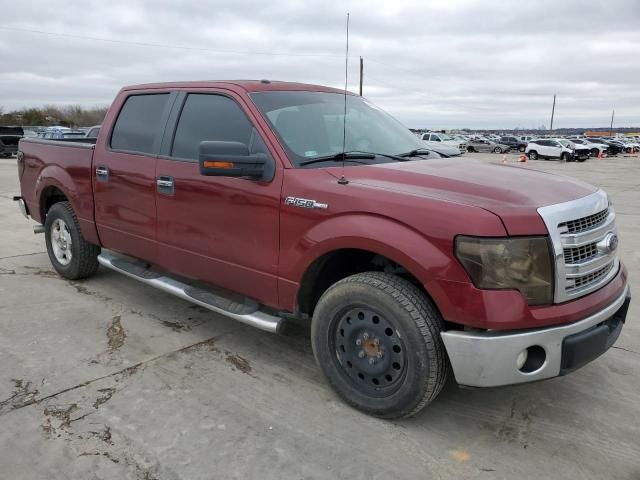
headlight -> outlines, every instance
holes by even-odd
[[[553,269],[550,249],[547,237],[482,238],[478,237],[457,236],[455,242],[455,254],[469,275],[475,286],[481,289],[517,289],[526,297],[529,305],[549,304],[553,302]]]

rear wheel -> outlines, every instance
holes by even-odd
[[[48,254],[53,267],[64,278],[74,280],[88,277],[94,274],[98,268],[97,257],[101,248],[86,241],[82,235],[76,216],[69,202],[59,202],[52,206],[47,214],[45,224],[45,239]]]
[[[526,146],[524,145],[520,145],[519,148],[519,152],[524,153],[526,149]]]
[[[530,151],[528,155],[530,160],[536,160],[538,159],[538,155],[536,151],[532,150],[533,151]]]
[[[467,152],[471,153],[474,152],[474,147],[470,146],[467,147]]]
[[[437,396],[446,381],[448,370],[448,361],[440,335],[442,321],[434,306],[424,293],[408,281],[394,275],[380,272],[368,272],[348,277],[331,286],[322,296],[313,315],[311,333],[313,350],[317,361],[330,384],[348,404],[366,413],[384,418],[398,418],[414,415]]]

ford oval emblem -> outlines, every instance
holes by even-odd
[[[606,245],[607,249],[609,252],[613,252],[617,249],[619,241],[618,240],[618,236],[612,233],[607,236],[606,241]]]

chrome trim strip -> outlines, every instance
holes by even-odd
[[[607,265],[611,264],[611,257],[599,255],[601,256],[596,256],[585,262],[573,264],[565,264],[566,278],[574,278],[584,276],[599,270]]]
[[[274,333],[278,333],[284,319],[259,311],[250,314],[236,314],[219,308],[196,299],[188,295],[185,291],[189,286],[172,278],[164,276],[150,279],[145,279],[123,270],[111,263],[119,257],[103,251],[98,257],[98,261],[101,265],[158,289],[166,292],[219,314],[228,317],[259,329]]]
[[[462,385],[478,387],[489,387],[522,383],[546,379],[558,376],[560,372],[563,339],[568,336],[588,329],[610,318],[619,309],[630,294],[630,289],[627,285],[622,293],[611,303],[598,312],[582,320],[566,325],[531,330],[506,332],[500,331],[475,332],[447,331],[441,333],[457,382]],[[543,347],[546,353],[546,360],[540,369],[530,373],[521,372],[516,366],[516,359],[522,350],[535,345]]]

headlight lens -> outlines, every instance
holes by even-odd
[[[481,289],[517,289],[526,297],[529,305],[549,304],[553,302],[553,269],[549,245],[547,237],[484,238],[477,237],[457,236],[455,242],[455,254],[469,275],[475,286]]]

